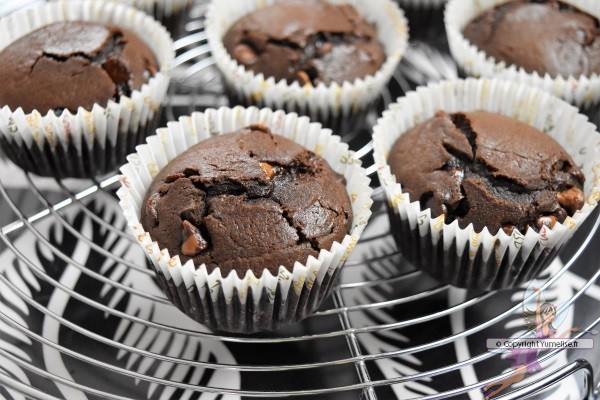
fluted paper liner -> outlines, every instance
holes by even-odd
[[[75,115],[66,110],[57,116],[51,109],[45,116],[35,110],[27,115],[21,108],[12,111],[7,105],[0,109],[0,145],[9,158],[22,168],[40,175],[66,177],[86,177],[100,174],[110,171],[123,163],[127,154],[134,150],[136,144],[141,143],[146,136],[155,130],[161,105],[165,98],[171,73],[174,54],[170,37],[164,28],[150,16],[129,6],[98,0],[78,1],[72,0],[41,4],[8,16],[0,20],[0,50],[19,38],[43,26],[66,20],[80,20],[114,24],[130,30],[140,37],[154,53],[160,66],[159,71],[139,90],[134,90],[130,96],[121,96],[118,102],[110,100],[105,108],[95,104],[92,110],[79,109]]]
[[[128,156],[129,163],[122,167],[121,186],[117,193],[129,226],[138,242],[145,250],[154,268],[160,283],[171,301],[190,317],[211,328],[221,330],[248,333],[260,330],[272,330],[304,318],[317,308],[330,291],[342,266],[359,239],[370,216],[371,198],[370,180],[351,150],[327,129],[322,129],[319,123],[310,123],[309,118],[268,109],[235,107],[214,109],[184,117],[157,131],[157,135],[149,137],[146,144],[137,147],[137,153]],[[345,177],[347,191],[351,200],[353,215],[352,227],[341,243],[334,243],[330,250],[320,250],[318,258],[311,257],[296,262],[291,270],[281,266],[275,277],[266,268],[260,277],[249,270],[241,280],[234,271],[223,277],[219,268],[208,274],[205,264],[197,268],[191,260],[182,265],[178,256],[171,257],[167,249],[160,249],[158,245],[143,228],[139,220],[144,195],[154,176],[172,159],[194,145],[213,136],[234,131],[255,123],[265,124],[273,132],[292,140],[322,156],[334,170]]]
[[[159,21],[176,37],[182,30],[183,22],[185,22],[186,15],[190,8],[193,0],[104,0],[107,1],[113,1],[125,4],[130,5],[151,15]]]
[[[392,104],[374,128],[374,155],[380,181],[386,194],[393,233],[400,249],[408,260],[440,281],[461,287],[488,290],[513,287],[529,280],[545,268],[597,205],[600,198],[600,137],[594,125],[574,107],[544,91],[509,81],[470,78],[466,80],[446,81],[419,88]],[[457,221],[445,225],[443,215],[432,219],[430,209],[421,209],[419,201],[411,202],[409,194],[405,193],[388,166],[387,159],[392,146],[401,135],[416,125],[432,117],[439,109],[449,113],[482,110],[499,113],[514,118],[537,128],[556,140],[582,169],[586,178],[584,189],[586,203],[582,209],[550,229],[544,226],[539,233],[530,228],[525,235],[515,229],[510,237],[501,229],[493,236],[487,228],[477,233],[471,225],[464,229],[459,228]]]
[[[209,44],[217,67],[221,73],[230,101],[247,106],[252,105],[295,112],[305,115],[333,129],[336,134],[344,134],[363,124],[366,115],[376,103],[382,90],[386,87],[406,50],[408,41],[408,24],[401,9],[392,0],[373,0],[368,2],[359,0],[327,0],[333,3],[347,3],[353,5],[369,22],[377,24],[378,38],[384,47],[387,58],[376,74],[352,82],[347,81],[342,84],[334,83],[327,85],[321,83],[314,87],[309,84],[302,86],[297,82],[289,84],[284,80],[277,81],[272,77],[267,77],[247,69],[231,57],[223,44],[222,39],[230,27],[243,16],[259,8],[273,4],[275,0],[229,0],[212,2],[207,14],[206,31]]]
[[[566,100],[567,101],[580,107],[588,107],[600,102],[600,76],[594,73],[590,76],[575,77],[571,76],[558,76],[554,78],[548,74],[542,76],[536,72],[530,73],[518,66],[496,61],[493,57],[489,57],[466,39],[462,33],[467,24],[484,10],[491,8],[511,0],[450,0],[446,6],[445,15],[445,24],[450,51],[458,65],[469,75],[477,77],[499,78],[540,88]],[[595,17],[600,19],[600,1],[592,0],[560,0],[564,3],[568,4]]]

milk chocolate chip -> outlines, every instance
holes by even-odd
[[[160,200],[160,194],[158,193],[153,193],[148,199],[146,203],[146,213],[152,217],[155,223],[157,220],[157,206]]]
[[[270,164],[261,162],[260,165],[263,170],[269,179],[271,179],[274,177],[275,173],[271,165]]]
[[[310,78],[307,72],[302,70],[296,73],[296,76],[298,81],[301,86],[311,83]]]
[[[183,228],[182,235],[183,233],[183,243],[181,249],[183,254],[191,257],[197,255],[208,247],[208,243],[204,239],[201,234],[198,228],[193,225],[188,221],[184,220],[182,224]]]
[[[546,226],[551,229],[553,228],[557,221],[556,217],[552,216],[553,215],[550,215],[546,216],[542,216],[537,219],[535,224],[538,229],[542,229],[543,226]]]
[[[239,62],[243,64],[250,65],[254,64],[256,60],[256,55],[253,49],[249,46],[245,44],[240,44],[235,47],[234,52],[234,56]]]
[[[557,199],[560,205],[568,211],[571,215],[582,208],[585,203],[584,193],[581,189],[574,187],[565,191],[564,191],[557,194]]]

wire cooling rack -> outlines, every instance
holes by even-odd
[[[486,351],[485,339],[514,337],[524,334],[524,288],[504,292],[474,293],[439,284],[402,261],[390,235],[380,189],[375,189],[374,215],[331,297],[318,312],[306,320],[277,333],[248,336],[211,332],[187,318],[169,303],[156,284],[144,256],[127,230],[114,193],[119,183],[115,175],[92,181],[70,180],[59,181],[25,174],[1,159],[0,164],[0,366],[0,398],[73,399],[215,399],[262,398],[390,399],[427,398],[481,399],[483,386],[511,373],[510,364],[501,354]],[[580,337],[592,337],[600,323],[600,252],[598,245],[600,220],[596,212],[559,259],[537,279],[548,300],[564,311],[560,329],[583,327]],[[204,28],[205,4],[200,3],[191,10],[186,36],[176,41],[176,67],[163,122],[182,115],[227,104],[208,48]],[[594,371],[600,370],[600,351],[556,350],[539,353],[543,369],[503,392],[503,399],[539,398],[566,399],[597,398]],[[388,88],[381,96],[380,111],[399,95],[427,81],[458,77],[457,69],[446,51],[440,11],[411,11],[412,45]],[[358,131],[343,137],[364,161],[374,179],[369,131]]]

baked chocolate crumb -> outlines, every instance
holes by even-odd
[[[273,134],[264,125],[254,125],[244,129],[211,138],[198,144],[177,157],[161,170],[152,183],[145,197],[141,220],[143,227],[162,248],[167,248],[171,256],[178,255],[184,263],[191,259],[197,267],[206,263],[209,272],[218,266],[225,276],[234,269],[241,278],[250,269],[258,276],[266,269],[276,275],[280,264],[291,269],[296,261],[304,263],[310,255],[317,257],[320,250],[330,248],[334,241],[341,241],[351,228],[352,212],[343,177],[332,170],[325,160],[292,141]]]
[[[483,111],[449,114],[440,111],[432,118],[416,126],[401,136],[391,149],[388,162],[398,181],[413,200],[419,200],[423,209],[430,208],[433,218],[445,213],[446,224],[456,220],[463,229],[471,222],[478,232],[485,227],[494,235],[501,227],[509,236],[515,228],[524,233],[529,227],[538,230],[545,226],[552,228],[558,221],[562,222],[584,205],[583,183],[585,179],[583,173],[560,145],[548,136],[534,128],[509,117]]]
[[[234,24],[224,36],[223,42],[227,50],[237,62],[256,73],[262,73],[267,77],[273,77],[278,81],[284,78],[289,83],[296,81],[301,85],[311,85],[352,82],[356,79],[375,74],[385,60],[385,53],[382,45],[378,40],[376,27],[365,20],[352,5],[344,4],[334,4],[321,0],[287,0],[255,11],[243,17]]]
[[[547,73],[554,77],[560,76],[567,77],[571,75],[577,78],[581,76],[590,76],[595,73],[600,73],[600,32],[598,19],[567,4],[554,0],[517,0],[503,3],[493,8],[487,9],[471,21],[463,30],[464,37],[486,54],[495,58],[498,62],[503,61],[510,65],[514,64],[525,69],[529,73],[536,72],[542,76]]]
[[[0,75],[4,77],[2,91],[0,91],[0,107],[7,105],[14,110],[21,106],[26,114],[35,110],[45,115],[49,110],[59,114],[66,109],[75,114],[80,106],[89,111],[96,104],[105,107],[110,99],[118,101],[121,96],[130,96],[133,90],[139,90],[158,70],[158,64],[154,55],[145,43],[128,30],[116,26],[90,22],[76,21],[60,22],[45,26],[26,35],[12,43],[0,52]]]

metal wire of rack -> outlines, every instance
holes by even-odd
[[[208,331],[180,314],[157,288],[142,252],[135,246],[116,205],[117,176],[91,181],[55,181],[19,173],[20,188],[6,182],[16,179],[0,172],[0,193],[4,204],[0,235],[2,253],[11,265],[0,265],[0,397],[47,399],[103,398],[112,399],[145,398],[279,398],[283,397],[384,399],[404,393],[428,399],[451,398],[482,398],[481,387],[511,373],[498,366],[475,380],[466,379],[463,371],[499,362],[500,354],[483,350],[473,355],[448,361],[439,354],[503,324],[521,311],[525,299],[502,304],[503,308],[450,331],[443,331],[441,321],[457,322],[457,315],[492,307],[503,293],[468,293],[432,281],[403,261],[392,243],[380,191],[376,189],[373,221],[346,267],[330,301],[306,321],[276,334],[242,336]],[[202,109],[227,104],[203,32],[204,3],[192,9],[187,36],[176,41],[176,68],[165,113],[166,122]],[[536,395],[545,396],[567,380],[573,392],[591,400],[595,395],[593,364],[582,357],[569,361],[561,350],[552,350],[540,356],[539,360],[552,366],[503,398],[518,399]],[[381,96],[381,108],[387,107],[395,96],[429,80],[456,77],[456,69],[446,53],[415,41],[387,91]],[[542,289],[550,289],[582,265],[581,261],[597,242],[600,219],[597,213],[565,261],[543,277]],[[562,310],[581,303],[600,277],[600,266],[596,255],[595,266],[587,266],[577,287],[560,306]],[[343,137],[369,166],[372,147],[367,131]],[[600,324],[597,302],[584,326],[581,338]],[[417,364],[418,355],[434,354],[423,369],[398,367]],[[423,383],[442,380],[441,390],[431,390]],[[381,373],[384,363],[398,363],[391,371]],[[8,169],[7,161],[1,160],[0,171]],[[452,304],[446,304],[449,297],[459,299]],[[367,171],[374,177],[375,170],[371,165]]]

